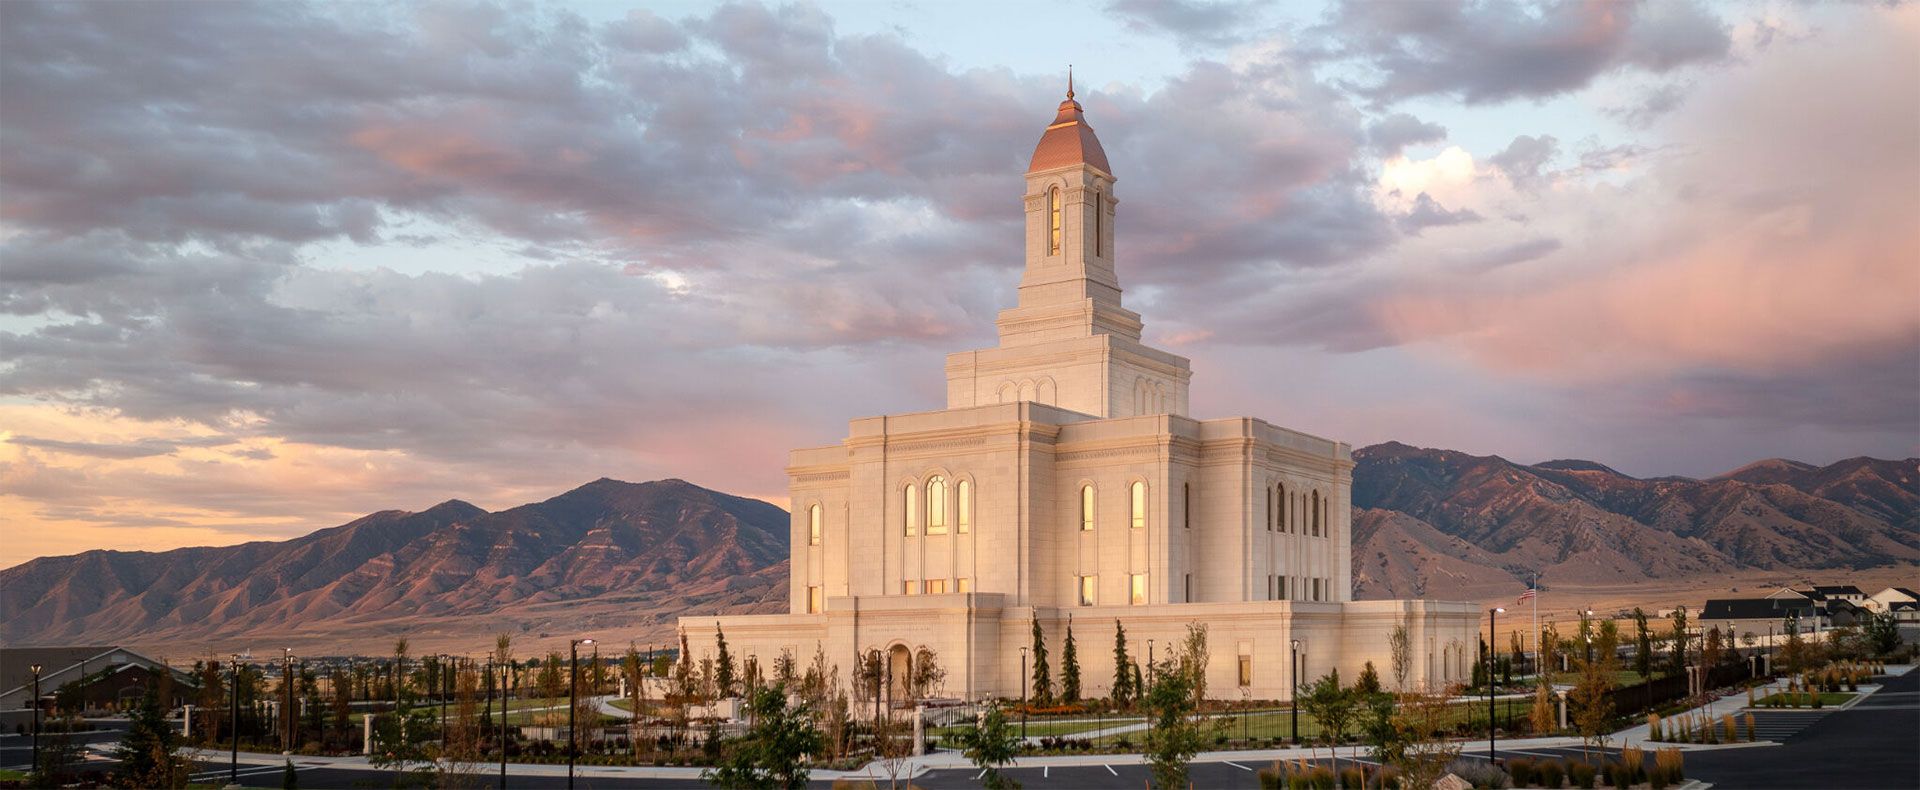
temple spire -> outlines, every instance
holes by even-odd
[[[1069,82],[1067,92],[1067,98],[1070,99],[1074,98],[1075,94],[1073,88],[1072,64],[1069,64]]]

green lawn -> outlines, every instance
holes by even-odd
[[[6,769],[0,769],[0,781],[20,781],[24,782],[29,776],[28,772]]]

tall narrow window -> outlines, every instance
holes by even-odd
[[[1286,515],[1286,510],[1289,502],[1284,484],[1277,486],[1277,496],[1280,503],[1280,509],[1277,515],[1278,520],[1277,525],[1278,531],[1286,533],[1288,521]]]
[[[1049,192],[1049,209],[1051,234],[1050,255],[1060,254],[1062,235],[1060,193],[1057,187]]]
[[[944,535],[947,531],[947,515],[946,484],[943,477],[935,476],[928,481],[926,491],[927,535]]]
[[[918,533],[918,515],[917,511],[920,504],[917,497],[917,486],[910,483],[905,487],[904,496],[904,535],[913,536]]]
[[[1192,497],[1190,484],[1183,482],[1183,494],[1182,498],[1183,510],[1183,528],[1191,529],[1191,509]]]
[[[1147,574],[1130,574],[1130,605],[1145,605],[1147,601]]]
[[[1095,189],[1094,196],[1095,239],[1095,253],[1096,257],[1103,255],[1104,248],[1103,243],[1103,219],[1105,211],[1105,204],[1101,191]]]
[[[969,480],[961,480],[956,483],[956,531],[961,534],[966,534],[970,532],[971,522],[971,485]]]
[[[811,614],[817,614],[823,611],[823,603],[822,588],[819,586],[809,586],[807,589],[807,612]]]
[[[820,505],[816,504],[809,507],[809,545],[821,545],[823,528],[822,521],[822,510]]]
[[[1270,488],[1266,493],[1266,512],[1267,516],[1266,521],[1268,531],[1272,531],[1275,520],[1275,504],[1274,491]]]
[[[1319,493],[1315,491],[1312,498],[1312,532],[1313,536],[1320,536],[1322,533],[1322,515],[1323,511]]]
[[[1079,581],[1079,606],[1092,606],[1096,604],[1097,582],[1097,576],[1080,576]]]
[[[1188,602],[1192,602],[1192,577],[1190,573],[1186,573],[1184,577],[1183,601]]]
[[[1144,482],[1134,482],[1131,487],[1131,529],[1141,529],[1146,526],[1147,516],[1146,486]]]
[[[1082,531],[1093,531],[1095,522],[1095,495],[1094,488],[1090,485],[1084,485],[1081,490],[1081,504],[1080,511]]]

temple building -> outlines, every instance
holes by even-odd
[[[786,651],[804,667],[818,649],[847,672],[856,655],[883,650],[900,684],[913,651],[931,647],[947,672],[943,697],[1019,697],[1032,625],[1041,624],[1057,680],[1062,639],[1073,628],[1085,697],[1105,697],[1112,680],[1116,620],[1125,626],[1130,652],[1144,666],[1153,648],[1162,658],[1195,621],[1209,628],[1208,695],[1219,698],[1287,699],[1297,641],[1301,685],[1337,667],[1350,682],[1368,660],[1391,685],[1389,635],[1398,624],[1409,628],[1409,684],[1431,687],[1470,675],[1479,614],[1473,603],[1351,600],[1351,446],[1249,417],[1197,419],[1189,415],[1190,361],[1142,343],[1142,316],[1124,307],[1115,246],[1118,201],[1114,171],[1071,89],[1038,143],[1024,179],[1025,265],[1015,306],[998,314],[999,346],[947,355],[945,409],[854,419],[839,445],[794,450],[789,464],[792,521],[790,614],[681,618],[695,656],[712,654],[719,624],[735,656],[755,655],[763,664]]]

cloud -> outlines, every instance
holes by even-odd
[[[1432,227],[1440,227],[1475,222],[1481,219],[1480,215],[1468,209],[1447,210],[1428,194],[1423,192],[1416,197],[1413,209],[1405,215],[1397,219],[1398,225],[1407,233],[1417,235],[1424,229]]]
[[[1443,125],[1424,122],[1413,116],[1405,113],[1394,113],[1369,124],[1367,128],[1367,136],[1369,144],[1375,153],[1383,159],[1392,159],[1400,156],[1406,147],[1426,143],[1440,142],[1446,140],[1447,130]]]
[[[1246,40],[1251,32],[1247,28],[1255,22],[1257,3],[1210,0],[1110,0],[1106,7],[1107,13],[1125,18],[1130,28],[1143,31],[1170,34],[1187,46],[1228,44]]]
[[[1542,182],[1542,170],[1557,153],[1558,142],[1552,135],[1532,136],[1522,135],[1515,138],[1506,149],[1487,158],[1488,162],[1503,173],[1516,187],[1524,189],[1535,187]]]
[[[1384,102],[1429,95],[1457,96],[1469,105],[1525,98],[1541,99],[1585,88],[1599,75],[1625,70],[1662,74],[1687,65],[1714,62],[1726,56],[1731,44],[1726,25],[1701,6],[1685,1],[1638,4],[1583,0],[1384,3],[1346,1],[1330,9],[1320,31],[1332,39],[1329,55],[1363,70],[1360,91]]]

